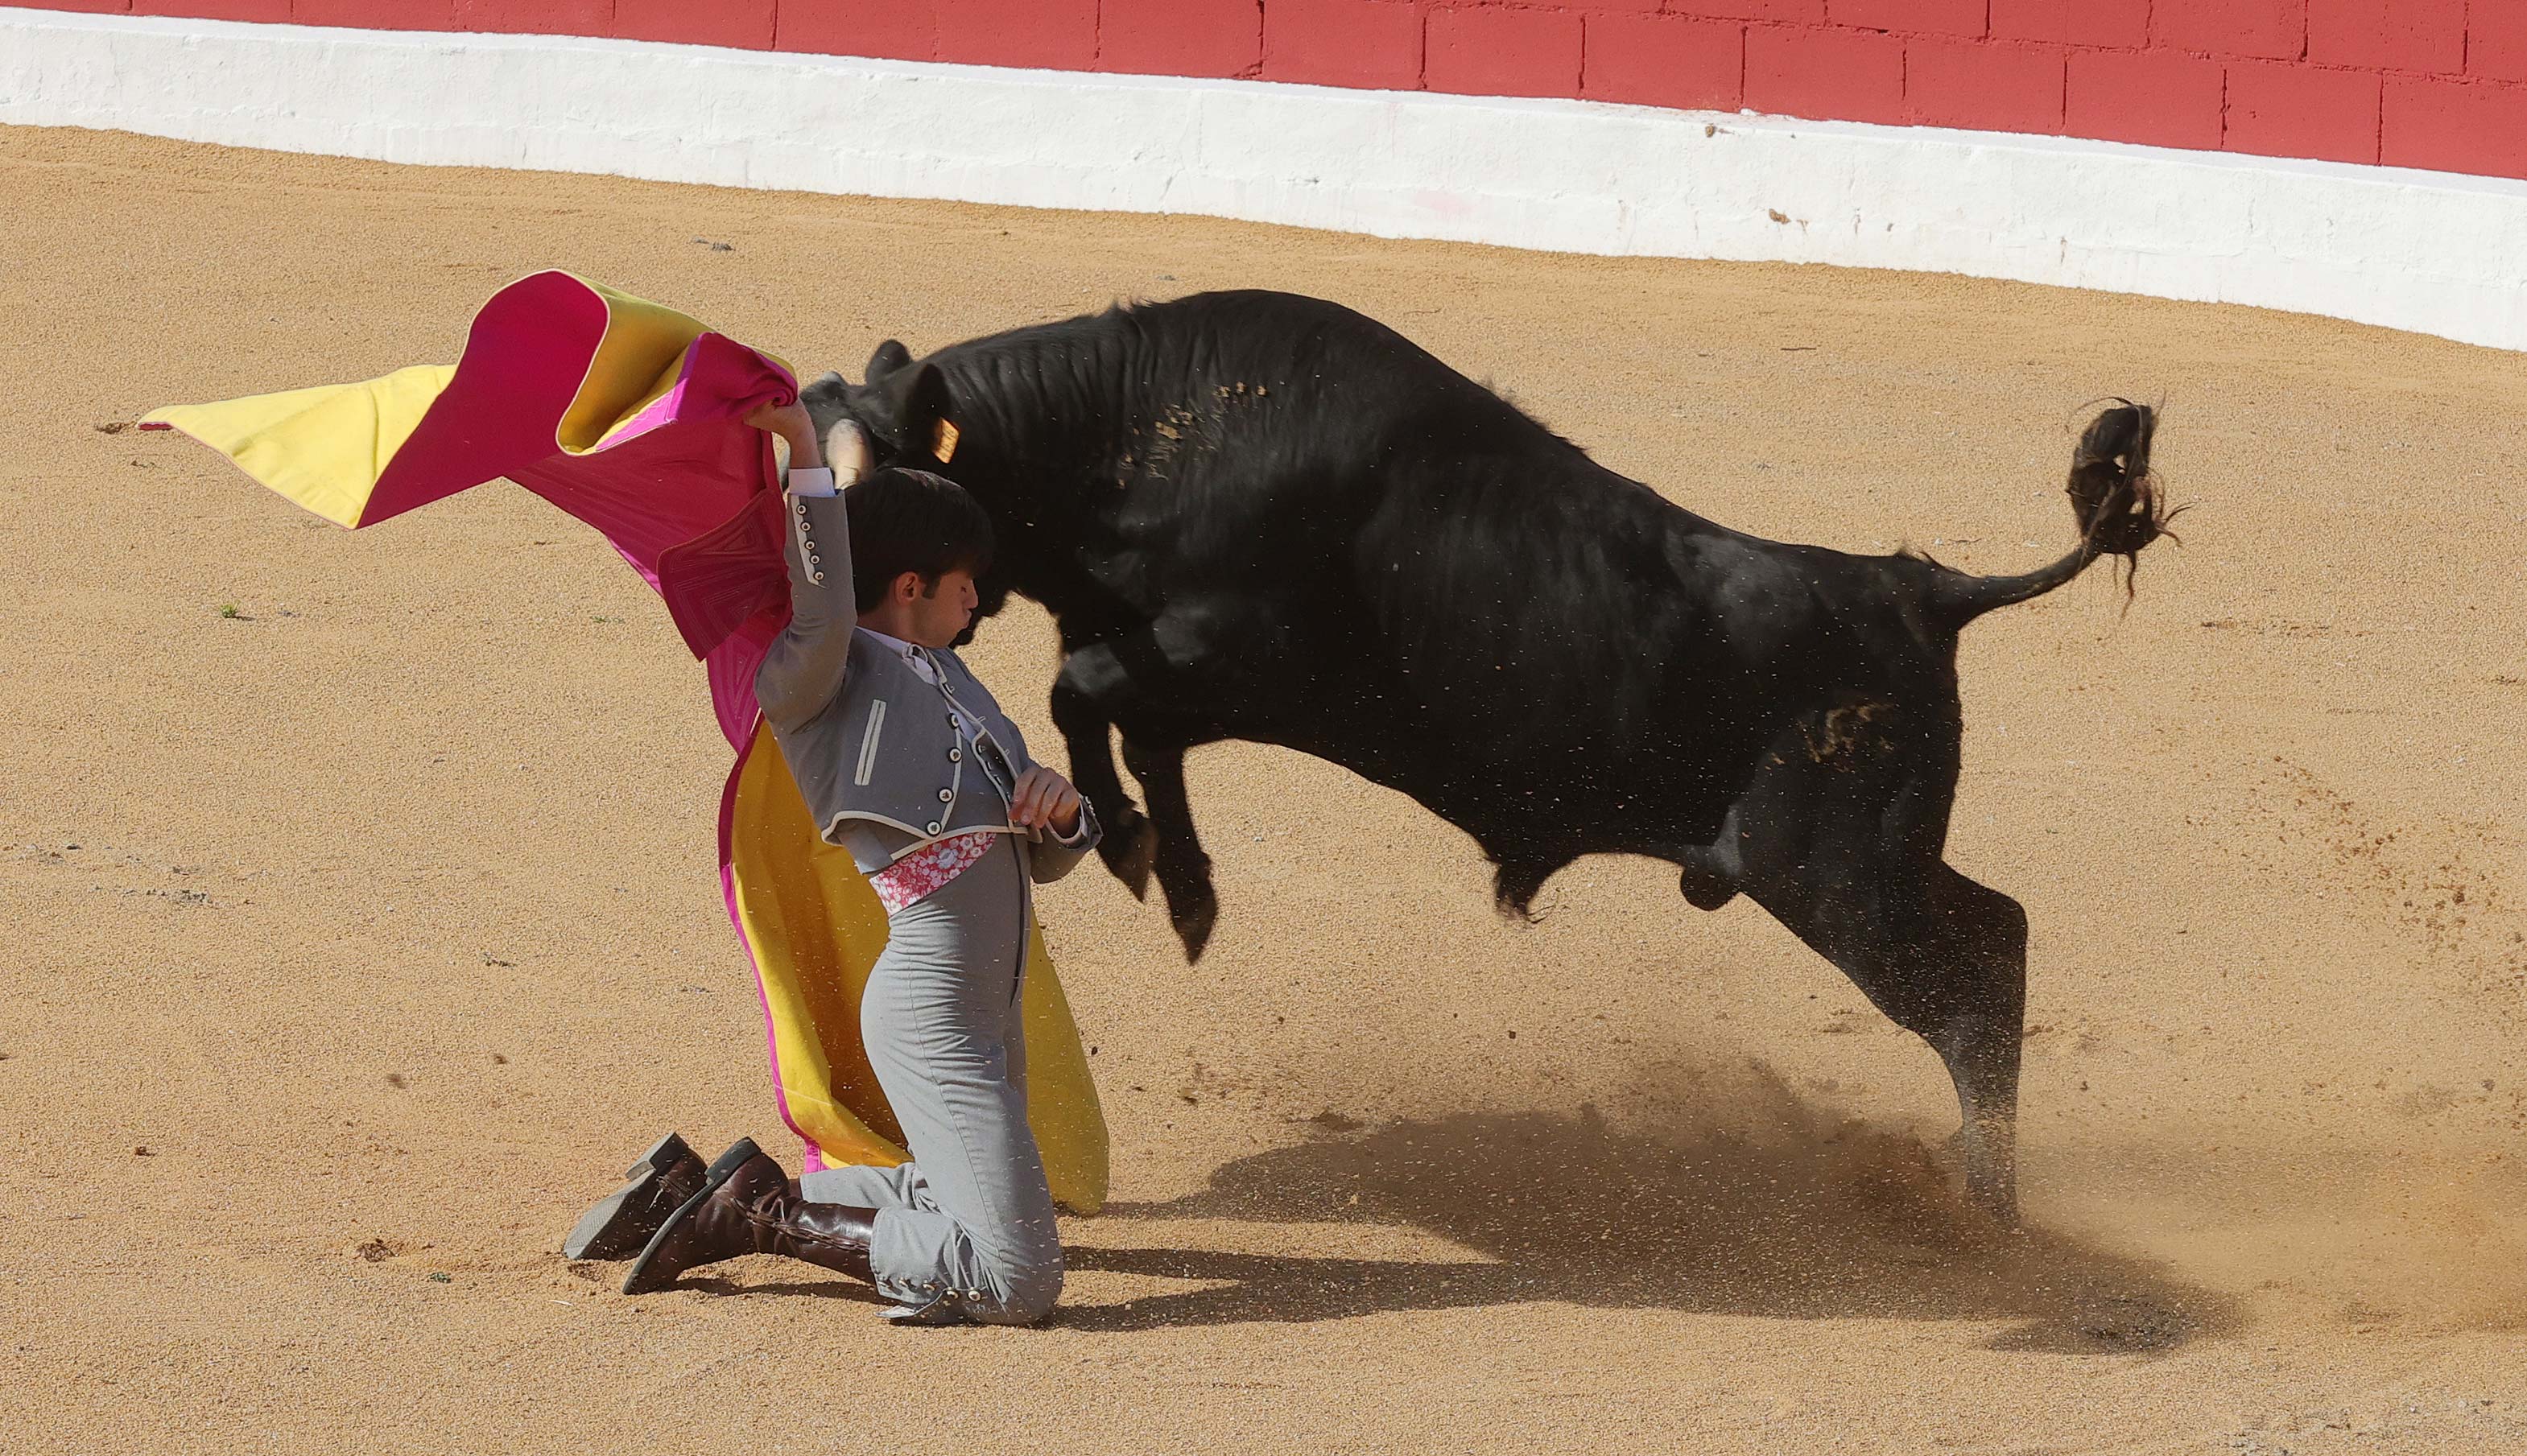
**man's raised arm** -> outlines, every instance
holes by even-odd
[[[785,544],[793,607],[792,621],[772,645],[755,678],[756,694],[765,716],[778,730],[789,730],[816,716],[840,691],[856,618],[848,523],[844,504],[811,421],[801,404],[759,407],[745,423],[779,434],[790,446],[784,505]],[[855,477],[862,461],[839,462]]]

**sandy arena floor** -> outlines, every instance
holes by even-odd
[[[1180,221],[820,198],[250,154],[96,133],[0,131],[1,541],[11,589],[0,622],[0,911],[11,929],[0,1053],[0,1444],[14,1451],[2520,1451],[2527,1440],[2527,770],[2520,767],[2527,359],[2306,318],[1928,276],[1534,255]],[[1934,1058],[1745,902],[1697,915],[1654,863],[1584,861],[1548,887],[1541,926],[1498,922],[1470,844],[1408,802],[1286,752],[1229,745],[1197,755],[1194,791],[1226,906],[1213,954],[1186,969],[1159,913],[1087,870],[1048,895],[1047,918],[1116,1128],[1116,1207],[1077,1222],[1067,1305],[1044,1330],[896,1330],[842,1280],[765,1260],[638,1301],[553,1252],[571,1220],[660,1129],[776,1143],[755,999],[712,873],[712,809],[728,757],[664,612],[597,538],[523,492],[493,487],[356,536],[321,525],[179,436],[107,431],[152,406],[363,377],[455,353],[471,309],[502,281],[548,265],[585,271],[819,368],[1140,297],[1258,284],[1329,295],[1386,320],[1677,501],[1743,528],[1863,550],[1912,541],[1981,570],[2025,569],[2064,548],[2068,427],[2104,392],[2159,397],[2186,544],[2147,556],[2129,617],[2106,574],[1973,628],[1962,652],[1970,727],[1952,858],[2026,902],[2036,926],[2025,1130],[2030,1235],[1992,1244],[1950,1234],[1938,1149],[1955,1113]],[[1018,603],[972,653],[1033,731],[1055,661],[1046,620]]]

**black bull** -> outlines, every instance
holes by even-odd
[[[2133,556],[2165,521],[2147,474],[2152,412],[2118,402],[2079,442],[2070,485],[2081,543],[2055,564],[2021,577],[1972,577],[1916,555],[1865,557],[1744,536],[1666,502],[1376,322],[1323,300],[1234,291],[1116,310],[956,344],[915,364],[900,343],[880,347],[859,386],[828,375],[804,391],[821,431],[848,414],[868,432],[880,464],[946,469],[988,508],[1001,543],[981,587],[985,615],[1015,590],[1051,610],[1066,657],[1051,697],[1079,786],[1108,826],[1107,864],[1139,894],[1154,869],[1190,959],[1202,953],[1217,909],[1182,777],[1188,747],[1229,738],[1283,744],[1408,794],[1470,834],[1495,864],[1498,903],[1521,915],[1550,875],[1586,853],[1645,854],[1679,865],[1684,898],[1706,910],[1746,893],[1943,1057],[1959,1096],[1968,1191],[2003,1220],[2014,1214],[2014,1126],[2024,1001],[2026,917],[2018,902],[1948,868],[1941,856],[1961,759],[1956,633],[1983,612],[2053,590],[2104,554]],[[1149,817],[1132,809],[1109,753],[1109,728],[1147,797]]]

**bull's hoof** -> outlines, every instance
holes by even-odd
[[[1217,919],[1217,903],[1215,897],[1206,888],[1188,905],[1178,910],[1170,900],[1170,922],[1183,944],[1188,964],[1197,963],[1205,952]]]
[[[1987,1220],[1995,1230],[2004,1233],[2016,1233],[2024,1230],[2021,1216],[2014,1189],[1986,1190],[1975,1188],[1970,1182],[1967,1192],[1968,1203],[1978,1213]]]
[[[1986,1153],[1980,1156],[1967,1130],[1961,1128],[1946,1140],[1947,1153],[1956,1161],[1962,1180],[1965,1205],[1986,1222],[1990,1231],[2006,1234],[2022,1231],[2014,1169],[1994,1165]]]
[[[1137,809],[1125,808],[1117,813],[1099,844],[1099,853],[1109,869],[1138,900],[1145,900],[1158,854],[1158,835],[1155,826]]]

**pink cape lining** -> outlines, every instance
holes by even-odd
[[[477,315],[454,376],[380,474],[358,520],[362,527],[504,476],[597,529],[660,595],[690,650],[706,661],[718,721],[733,747],[743,747],[753,727],[752,670],[788,617],[775,459],[770,436],[742,423],[756,406],[796,400],[797,378],[782,362],[716,332],[703,332],[687,345],[671,385],[582,454],[562,450],[556,437],[610,326],[605,297],[572,275],[546,271],[502,288]]]

